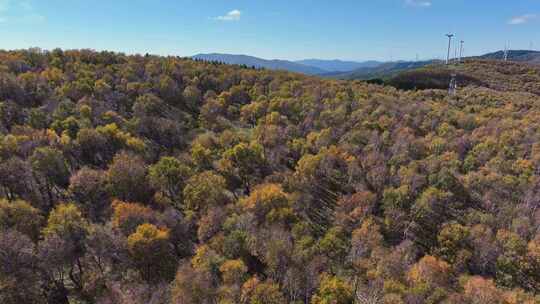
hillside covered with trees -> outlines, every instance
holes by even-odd
[[[486,87],[500,91],[527,92],[540,95],[540,65],[526,64],[510,61],[506,62],[493,60],[479,59],[467,59],[461,64],[453,64],[449,65],[435,64],[416,69],[405,71],[391,77],[379,79],[379,82],[404,90],[419,89],[447,89],[452,75],[455,75],[459,87],[469,86]]]
[[[18,51],[0,51],[0,303],[193,304],[297,304],[410,303],[531,304],[540,302],[540,99],[536,80],[502,76],[507,69],[502,63],[477,64],[472,70],[483,75],[497,69],[496,76],[449,96],[445,90],[403,90],[364,82],[321,79],[290,73],[259,70],[173,57],[139,56],[86,50],[72,51],[31,49]],[[512,87],[495,88],[495,81]],[[533,69],[524,73],[538,79]]]

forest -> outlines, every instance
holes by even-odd
[[[499,304],[540,303],[540,69],[525,64],[488,60],[469,60],[459,67],[462,74],[477,80],[450,95],[443,89],[406,90],[360,81],[337,80],[180,58],[86,50],[34,50],[0,51],[0,303],[7,304],[309,304],[411,304],[434,303]]]

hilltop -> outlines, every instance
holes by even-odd
[[[385,78],[390,77],[404,71],[420,68],[434,63],[433,59],[426,61],[407,61],[389,62],[374,66],[370,67],[362,67],[348,72],[328,73],[321,75],[328,78],[342,79],[349,80],[366,80],[380,78]]]
[[[507,60],[515,62],[518,62],[534,64],[540,64],[540,51],[522,50],[509,50],[507,54]],[[504,51],[496,51],[498,52],[489,53],[478,57],[479,59],[498,60],[504,60]]]
[[[537,94],[538,70],[529,65],[475,59],[452,69],[471,79],[452,96],[443,88],[399,90],[393,86],[331,79],[175,57],[145,56],[86,50],[34,50],[0,51],[0,303],[67,304],[71,303],[168,304],[239,303],[243,304],[460,303],[531,304],[540,302],[540,98]],[[425,82],[437,71],[444,74],[446,67],[429,66],[419,72]]]
[[[371,67],[361,67],[351,71],[345,72],[339,72],[322,74],[322,76],[330,78],[352,80],[388,79],[406,72],[420,70],[425,67],[429,71],[431,66],[439,66],[445,63],[439,60],[426,60],[424,61],[403,61],[382,63]],[[540,64],[540,52],[536,51],[522,50],[509,50],[507,57],[508,62],[536,65]],[[463,61],[485,61],[494,63],[495,60],[502,61],[504,58],[504,51],[499,51],[478,56],[464,58]],[[498,63],[493,66],[498,66]],[[481,71],[484,68],[480,67]],[[432,75],[437,78],[438,76]]]
[[[471,85],[485,87],[500,91],[528,92],[533,94],[540,95],[540,66],[532,65],[526,63],[496,60],[476,59],[466,59],[463,63],[456,65],[432,64],[420,68],[405,71],[380,81],[397,88],[406,90],[415,89],[447,89],[452,74],[457,75],[458,86],[467,86]]]

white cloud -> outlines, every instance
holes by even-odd
[[[432,2],[428,0],[405,0],[405,4],[408,6],[421,7],[430,7],[432,6]]]
[[[524,15],[518,16],[511,18],[508,22],[508,24],[513,25],[517,25],[524,24],[537,18],[538,16],[535,14],[526,14]]]
[[[236,21],[240,20],[242,14],[243,13],[239,10],[236,9],[229,12],[225,15],[216,17],[217,20],[224,21]]]

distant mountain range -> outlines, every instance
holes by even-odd
[[[353,70],[353,71],[337,73],[329,73],[321,75],[322,76],[330,78],[343,79],[353,79],[364,80],[378,78],[385,78],[394,75],[403,71],[419,68],[426,66],[435,62],[434,60],[429,60],[427,61],[407,61],[389,62],[383,63],[379,65],[371,67],[365,67]]]
[[[245,65],[251,67],[264,68],[274,70],[284,70],[312,75],[321,75],[331,73],[346,72],[361,68],[372,68],[382,64],[382,62],[374,61],[357,62],[353,61],[332,60],[310,59],[297,61],[279,60],[269,60],[251,56],[213,53],[211,54],[197,54],[191,58],[208,61],[214,61],[231,64]]]
[[[320,69],[324,70],[328,72],[344,72],[351,71],[362,68],[373,68],[382,64],[384,62],[374,61],[357,62],[353,61],[332,60],[310,59],[295,61],[296,62],[304,65],[316,67]]]
[[[199,54],[192,57],[194,59],[209,61],[215,61],[228,64],[246,65],[250,67],[263,68],[273,70],[283,70],[311,75],[315,75],[328,78],[365,80],[379,78],[388,78],[405,71],[416,69],[438,62],[437,60],[384,62],[374,61],[368,61],[360,62],[352,61],[332,60],[310,59],[296,61],[280,60],[269,60],[251,56],[213,53],[214,54]],[[533,64],[540,64],[540,51],[516,50],[511,50],[508,54],[508,60]],[[470,57],[476,59],[489,59],[500,60],[504,58],[504,51],[499,51],[480,56]]]
[[[328,71],[312,66],[305,65],[303,64],[285,60],[270,60],[244,55],[220,54],[215,53],[213,54],[199,54],[192,57],[194,59],[209,61],[215,61],[228,64],[246,65],[250,67],[263,68],[273,70],[283,70],[311,75],[319,75],[328,72]]]
[[[388,62],[372,67],[364,67],[351,71],[343,73],[332,73],[322,74],[321,76],[330,78],[355,80],[384,79],[388,79],[403,72],[410,71],[425,67],[434,64],[442,62],[438,60],[427,60],[425,61],[408,61]],[[507,59],[510,61],[531,64],[540,64],[540,51],[520,50],[510,50]],[[504,51],[500,51],[496,52],[484,54],[485,55],[464,58],[467,59],[501,60],[504,59]]]

